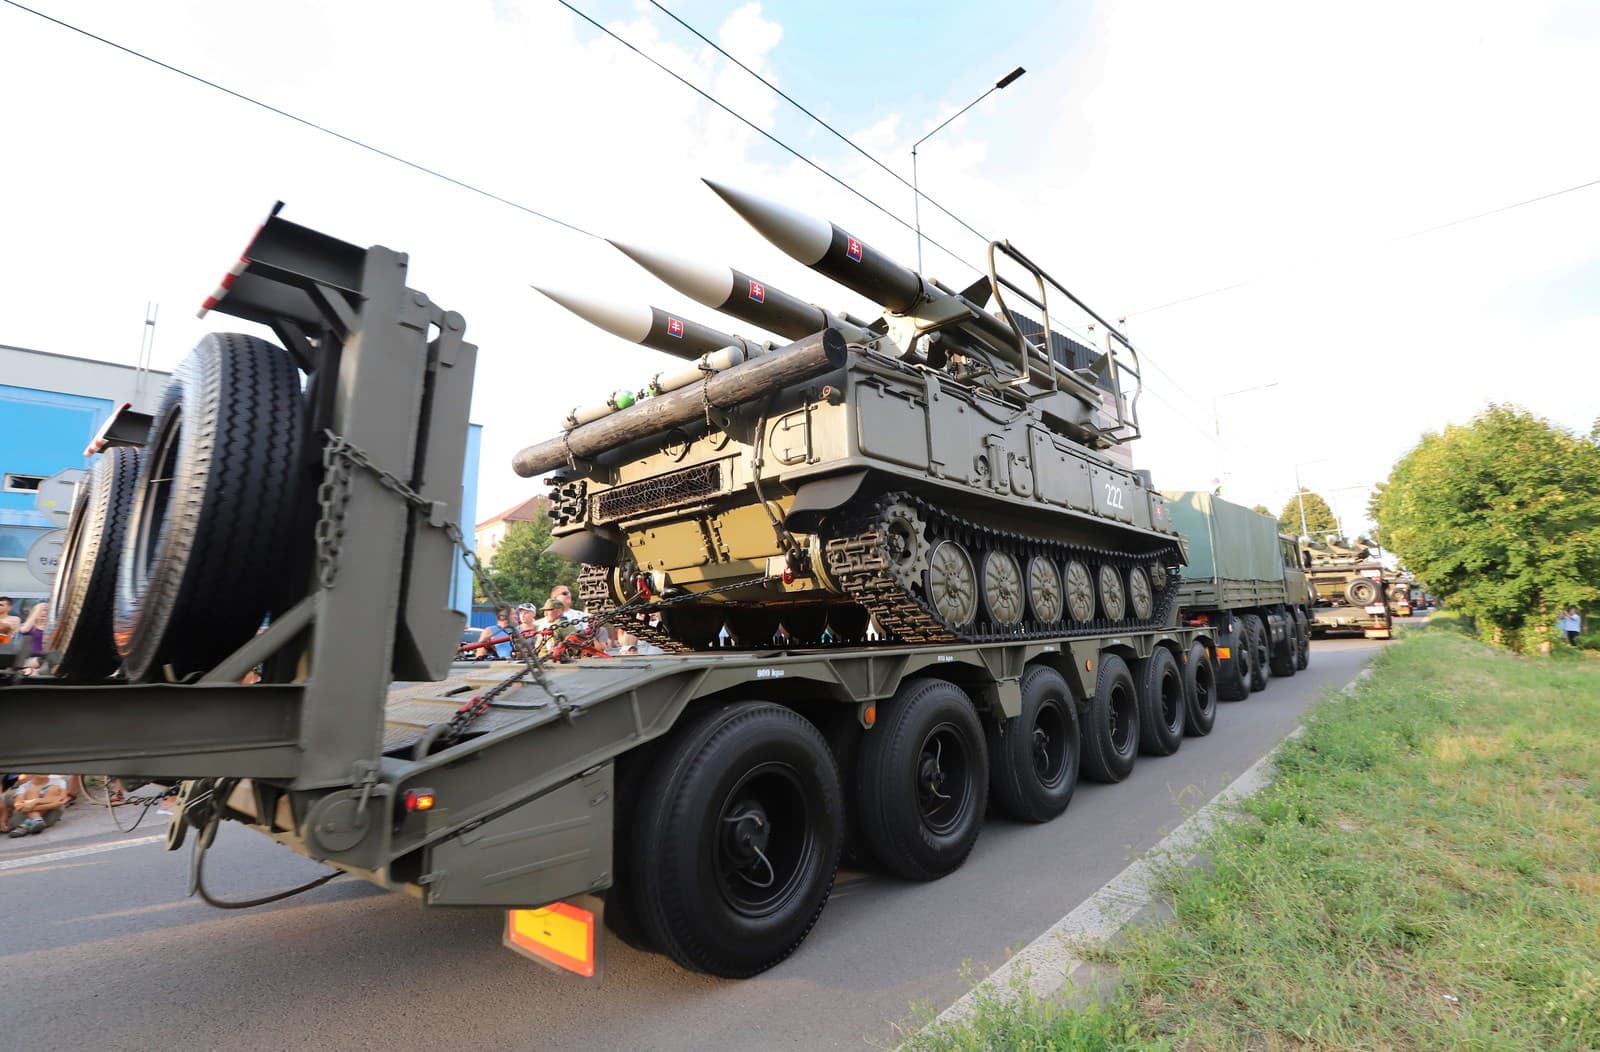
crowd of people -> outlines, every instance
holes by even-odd
[[[479,652],[498,660],[508,660],[513,657],[511,636],[516,633],[532,642],[537,653],[546,653],[575,629],[588,629],[590,615],[576,607],[570,586],[559,584],[552,588],[548,597],[541,605],[530,602],[497,608],[495,624],[483,628],[478,635]],[[659,652],[657,648],[620,628],[602,625],[595,627],[594,636],[597,645],[609,655],[617,656]]]
[[[11,596],[0,596],[0,644],[8,643],[18,636],[26,637],[28,641],[28,655],[21,664],[22,675],[32,675],[40,669],[45,655],[44,639],[49,617],[48,603],[42,600],[34,602],[21,617],[14,613],[15,601]]]

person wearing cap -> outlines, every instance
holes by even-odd
[[[569,610],[563,601],[552,596],[551,598],[547,599],[542,608],[543,617],[536,622],[534,627],[539,630],[550,628],[563,621],[570,620],[567,616]]]

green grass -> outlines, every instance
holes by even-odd
[[[1244,817],[1217,829],[1209,846],[1210,868],[1178,870],[1167,878],[1173,921],[1134,933],[1107,955],[1122,981],[1108,1001],[1090,1010],[1028,999],[991,998],[969,1026],[918,1038],[913,1049],[1108,1049],[1165,1046],[1177,1049],[1593,1049],[1600,1040],[1600,661],[1525,659],[1485,646],[1443,626],[1413,631],[1387,650],[1356,694],[1331,697],[1312,714],[1303,738],[1285,744],[1274,784],[1244,805]]]

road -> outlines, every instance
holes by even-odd
[[[753,980],[730,982],[686,974],[666,960],[607,940],[602,986],[549,972],[499,947],[503,913],[423,909],[412,900],[348,879],[269,907],[228,913],[185,897],[188,857],[147,842],[86,854],[68,854],[118,841],[103,813],[72,814],[45,837],[0,841],[0,964],[8,978],[7,1047],[33,1049],[457,1049],[855,1049],[890,1045],[916,1002],[942,1008],[970,987],[963,968],[980,976],[1082,901],[1268,751],[1327,689],[1348,683],[1383,644],[1339,639],[1314,644],[1311,668],[1239,703],[1224,703],[1212,736],[1188,740],[1172,758],[1141,758],[1131,778],[1118,786],[1081,785],[1066,815],[1043,827],[990,819],[968,864],[942,881],[920,885],[846,871],[810,939],[789,961]],[[239,898],[301,882],[321,869],[258,835],[237,827],[224,830],[208,861],[208,884],[216,894]]]

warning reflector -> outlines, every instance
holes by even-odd
[[[1219,660],[1229,660],[1232,656],[1230,647],[1220,646],[1217,649],[1217,655]]]
[[[567,902],[558,902],[542,908],[508,910],[504,944],[515,951],[563,970],[589,978],[596,976],[596,913]]]

